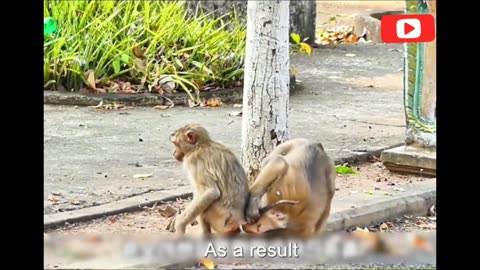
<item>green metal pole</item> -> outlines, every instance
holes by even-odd
[[[425,147],[436,148],[436,40],[432,42],[428,43],[405,43],[405,50],[404,87],[404,103],[407,129],[406,134],[406,140],[407,144],[416,144]],[[436,18],[436,1],[414,0],[406,0],[406,14],[412,13],[419,14],[431,14]]]

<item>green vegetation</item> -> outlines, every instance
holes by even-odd
[[[44,17],[53,17],[57,21],[58,29],[54,34],[45,38],[44,45],[44,79],[45,89],[60,88],[79,90],[84,84],[93,89],[101,88],[107,92],[117,91],[118,86],[113,80],[128,81],[135,90],[142,89],[152,91],[162,91],[160,81],[165,74],[187,93],[195,93],[207,87],[230,87],[242,78],[245,47],[246,29],[235,16],[228,22],[224,22],[222,18],[214,19],[199,10],[190,16],[183,2],[147,1],[84,1],[44,1]]]
[[[44,17],[53,17],[58,25],[55,32],[46,36],[44,42],[44,90],[57,90],[61,89],[78,91],[135,93],[139,91],[157,92],[161,94],[165,91],[170,92],[175,88],[182,89],[189,94],[192,100],[198,100],[199,92],[217,88],[228,88],[242,85],[245,49],[246,27],[237,17],[235,13],[218,18],[214,18],[200,10],[189,11],[185,2],[169,1],[92,1],[86,0],[74,1],[44,0]],[[300,50],[305,49],[297,35],[294,40]]]
[[[347,166],[339,165],[335,166],[336,168],[337,175],[338,174],[358,174],[358,172]]]

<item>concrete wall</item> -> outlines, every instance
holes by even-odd
[[[316,1],[308,0],[290,0],[290,33],[298,33],[303,38],[309,37],[308,42],[314,42],[315,38],[316,5]],[[190,0],[188,3],[191,9],[195,9],[199,4],[207,12],[214,12],[216,16],[220,16],[232,10],[234,7],[237,12],[240,19],[246,20],[247,6],[247,1],[231,0]]]

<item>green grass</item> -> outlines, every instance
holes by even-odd
[[[51,90],[62,88],[76,91],[93,83],[107,92],[114,92],[118,81],[127,81],[137,89],[143,89],[147,91],[161,91],[160,80],[162,76],[169,75],[178,86],[189,94],[192,99],[196,99],[200,91],[207,86],[222,87],[231,87],[243,79],[243,71],[245,48],[246,26],[233,14],[228,21],[221,18],[215,19],[199,10],[189,13],[184,3],[172,1],[55,1],[44,1],[44,17],[52,17],[57,21],[58,31],[44,38],[44,89]],[[97,82],[88,78],[92,71]]]

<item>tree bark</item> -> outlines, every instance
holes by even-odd
[[[242,162],[251,184],[257,175],[260,168],[260,163],[275,146],[289,139],[288,119],[289,101],[289,68],[290,64],[289,55],[289,1],[280,1],[264,0],[262,1],[248,1],[247,14],[247,28],[244,82],[244,91],[242,121]]]

